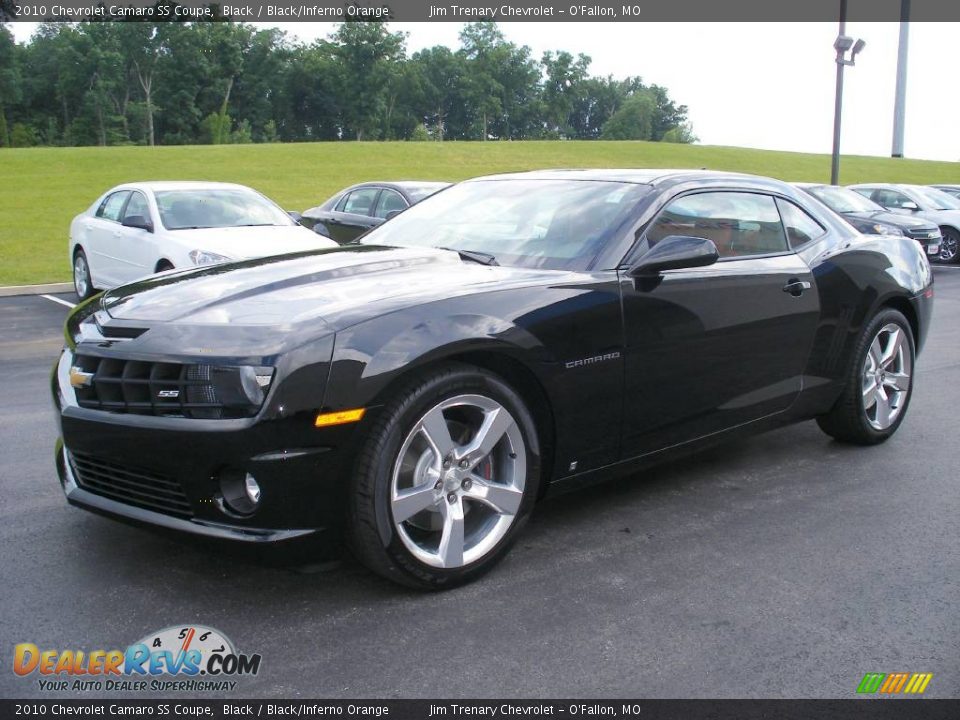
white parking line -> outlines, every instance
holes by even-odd
[[[39,296],[59,304],[66,306],[70,308],[74,308],[75,304],[53,296],[44,294]]]

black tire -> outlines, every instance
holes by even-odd
[[[412,380],[396,392],[377,416],[359,453],[352,478],[348,502],[347,545],[359,561],[376,573],[406,586],[424,590],[444,590],[472,581],[491,569],[508,551],[528,519],[538,495],[541,470],[539,444],[533,418],[521,397],[498,376],[477,367],[451,363],[436,368]],[[525,480],[519,505],[505,534],[480,557],[457,567],[434,567],[422,561],[406,546],[410,536],[395,527],[391,499],[395,466],[400,467],[402,451],[416,435],[415,429],[419,422],[446,400],[463,395],[480,396],[493,401],[508,411],[523,440],[526,471],[522,474]],[[470,498],[465,496],[462,508],[469,507]],[[452,421],[445,417],[449,429]],[[443,498],[446,489],[438,491]],[[441,498],[436,507],[444,505]]]
[[[160,260],[157,264],[155,273],[158,273],[168,271],[174,269],[174,265],[166,259]]]
[[[78,248],[74,253],[73,264],[73,280],[75,292],[80,301],[85,300],[96,293],[93,283],[87,258],[82,248]]]
[[[943,226],[941,229],[942,236],[940,252],[937,257],[937,262],[948,264],[956,264],[960,263],[960,232],[955,228]]]
[[[896,432],[906,415],[913,390],[913,368],[916,355],[914,339],[910,324],[902,314],[894,309],[884,308],[866,325],[854,348],[853,361],[848,369],[843,392],[830,412],[817,418],[818,425],[827,434],[839,441],[859,445],[872,445],[884,442]],[[898,326],[905,339],[903,350],[908,360],[907,389],[896,405],[896,414],[889,426],[878,428],[871,421],[868,404],[864,397],[864,383],[868,378],[868,368],[871,362],[868,358],[873,342],[889,326]],[[883,333],[886,338],[890,333]]]

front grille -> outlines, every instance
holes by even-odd
[[[906,230],[908,237],[914,239],[934,239],[939,238],[941,234],[939,229],[923,229],[919,230]]]
[[[179,483],[174,479],[149,471],[105,460],[83,453],[70,452],[69,456],[78,486],[92,493],[138,507],[184,518],[193,517],[191,507]]]
[[[210,365],[139,361],[78,354],[74,358],[74,368],[91,376],[86,386],[75,387],[77,401],[80,407],[122,413],[207,419],[241,418],[254,415],[258,407],[246,402],[238,402],[237,393],[229,390],[240,384],[237,368],[214,367]]]

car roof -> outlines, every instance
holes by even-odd
[[[397,181],[367,181],[353,185],[343,190],[339,194],[352,190],[367,187],[381,187],[405,190],[416,188],[431,187],[441,188],[449,186],[452,183],[444,181],[412,180],[401,180]]]
[[[216,189],[230,189],[251,190],[251,188],[240,184],[209,181],[141,181],[121,184],[115,187],[114,190],[129,189],[137,189],[153,191],[193,190]]]
[[[919,185],[904,183],[857,183],[847,186],[851,188],[874,188],[900,190],[909,190],[918,187],[923,187]]]
[[[928,186],[930,187],[939,188],[943,188],[960,189],[960,184],[944,183],[935,183]]]
[[[720,180],[727,179],[747,183],[753,186],[766,186],[779,189],[786,184],[777,180],[761,176],[747,174],[700,169],[627,169],[553,169],[501,174],[479,177],[466,182],[488,180],[516,180],[521,179],[544,180],[567,180],[600,181],[655,185],[698,180]]]

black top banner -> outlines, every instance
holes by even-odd
[[[805,0],[801,2],[774,0],[590,0],[576,5],[568,0],[512,0],[506,3],[495,0],[397,0],[354,2],[327,0],[279,0],[271,1],[233,0],[217,4],[196,0],[40,0],[25,2],[18,0],[0,0],[0,21],[64,21],[140,21],[144,22],[187,21],[333,22],[352,21],[393,21],[468,22],[486,20],[501,22],[645,22],[680,21],[739,22],[764,21],[834,21],[839,19],[840,0]],[[900,21],[904,7],[902,0],[848,0],[848,21]],[[909,20],[923,22],[960,21],[960,3],[955,0],[908,0]]]

